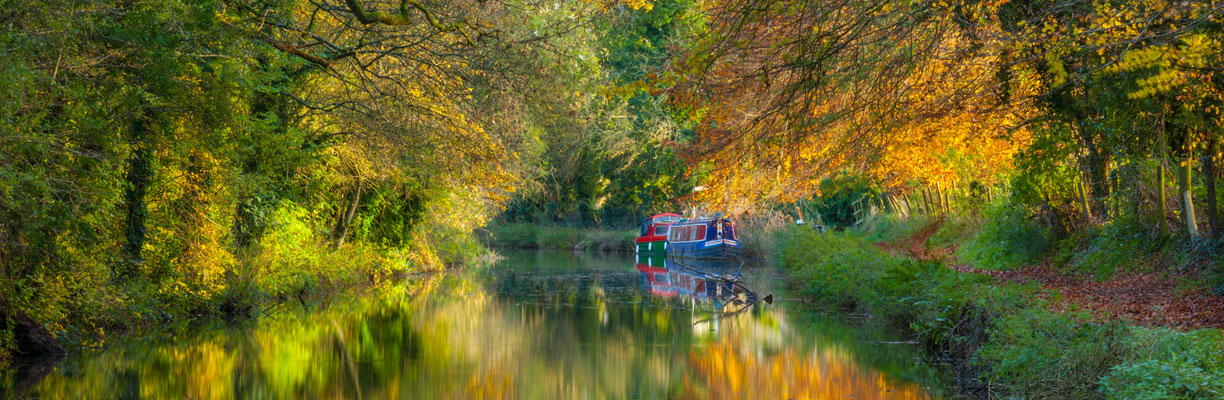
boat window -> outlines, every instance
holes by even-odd
[[[655,229],[655,235],[666,235],[668,232],[668,225],[662,225],[660,226],[656,226]]]
[[[706,226],[702,225],[700,226],[696,227],[695,226],[696,230],[694,237],[695,240],[704,240],[706,237]]]
[[[653,219],[653,223],[660,223],[669,224],[677,222],[681,219],[681,217],[675,216],[660,216]]]

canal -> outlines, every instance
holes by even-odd
[[[46,367],[50,371],[20,385],[25,396],[36,398],[276,398],[426,399],[435,398],[526,399],[728,399],[732,398],[773,399],[928,399],[941,397],[940,372],[923,364],[918,348],[888,332],[847,316],[809,310],[785,293],[785,279],[772,268],[753,265],[711,265],[704,263],[673,263],[659,258],[563,252],[509,252],[497,265],[423,276],[406,284],[323,304],[288,302],[241,326],[196,326],[120,341],[104,349],[79,352]]]

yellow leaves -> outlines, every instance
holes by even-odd
[[[650,11],[653,9],[653,5],[652,1],[648,0],[621,0],[621,3],[630,8],[636,10]]]
[[[1050,87],[1056,87],[1064,85],[1068,77],[1068,73],[1062,61],[1055,52],[1050,52],[1046,54],[1046,60],[1048,68],[1048,72],[1051,80],[1050,83]]]
[[[597,4],[601,4],[605,7],[619,6],[623,6],[634,10],[638,10],[648,12],[653,9],[653,0],[600,0]]]
[[[1127,94],[1128,98],[1133,99],[1147,98],[1162,93],[1198,93],[1195,99],[1213,93],[1213,87],[1200,77],[1205,76],[1202,71],[1219,62],[1221,47],[1219,41],[1204,34],[1196,34],[1183,37],[1180,43],[1148,46],[1124,54],[1116,65],[1109,67],[1105,72],[1113,74],[1124,72],[1147,72],[1147,75],[1135,79],[1140,88]]]

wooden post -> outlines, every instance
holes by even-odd
[[[942,204],[943,213],[946,215],[951,213],[950,197],[949,190],[944,188],[939,188],[940,192],[940,196]]]
[[[936,209],[937,209],[939,214],[944,214],[942,191],[941,185],[937,183],[936,184],[933,190],[933,199],[935,202]]]
[[[1191,190],[1191,168],[1193,160],[1188,151],[1186,159],[1179,166],[1178,182],[1183,206],[1183,220],[1190,237],[1196,237],[1198,233]]]
[[[1110,209],[1111,207],[1110,218],[1117,218],[1121,213],[1121,200],[1119,197],[1119,184],[1118,169],[1114,169],[1110,175]]]
[[[1206,189],[1206,203],[1209,226],[1209,236],[1214,241],[1219,239],[1221,233],[1219,213],[1217,209],[1216,188],[1216,162],[1215,158],[1219,151],[1219,147],[1218,138],[1214,135],[1209,135],[1208,142],[1208,148],[1203,157],[1203,171]]]
[[[921,196],[923,212],[928,216],[933,215],[930,198],[929,192],[929,188],[923,188],[920,193]]]
[[[1167,158],[1162,157],[1161,161],[1159,164],[1159,207],[1158,216],[1161,224],[1167,232],[1170,228],[1166,217],[1166,213],[1168,208],[1167,204],[1166,181],[1166,166]]]

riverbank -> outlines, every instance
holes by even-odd
[[[1033,283],[1022,283],[950,268],[951,258],[893,251],[898,246],[921,236],[924,243],[933,236],[942,241],[950,240],[956,227],[942,228],[914,220],[905,226],[871,226],[840,233],[821,234],[794,227],[777,232],[777,260],[791,276],[799,292],[823,304],[870,315],[880,323],[906,329],[926,346],[935,360],[953,365],[961,392],[976,398],[1063,398],[1067,399],[1218,398],[1224,394],[1224,358],[1218,329],[1179,330],[1169,328],[1140,326],[1125,319],[1104,318],[1077,304],[1064,302],[1060,293]]]
[[[272,229],[251,252],[239,254],[210,276],[201,276],[207,269],[188,277],[168,277],[154,281],[126,281],[104,277],[81,277],[105,282],[66,298],[39,296],[34,303],[12,308],[12,326],[0,325],[0,369],[14,368],[87,348],[105,347],[117,339],[189,325],[215,323],[245,323],[285,304],[313,304],[357,292],[364,292],[392,285],[402,285],[416,276],[457,266],[486,262],[498,256],[470,236],[450,235],[446,239],[400,248],[358,242],[337,246],[320,236],[291,229]],[[30,346],[30,338],[38,340],[37,346]]]
[[[541,225],[525,223],[509,223],[493,225],[487,228],[487,234],[482,238],[488,246],[496,248],[523,249],[568,250],[630,253],[634,252],[634,240],[637,236],[637,231],[600,228],[581,228],[553,225]]]

